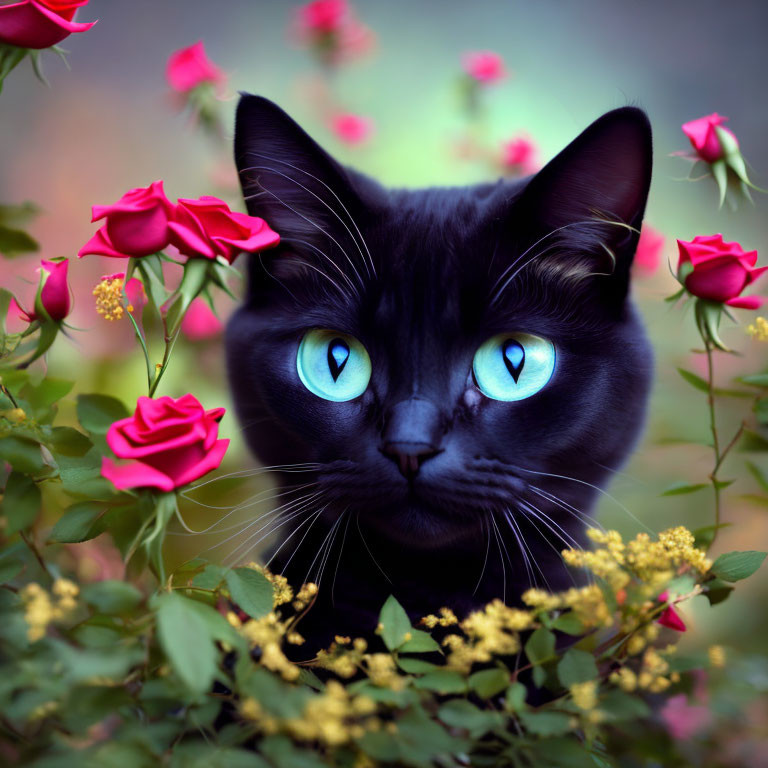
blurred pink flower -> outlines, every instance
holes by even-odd
[[[71,34],[84,32],[93,27],[96,22],[79,23],[72,20],[79,7],[86,5],[89,0],[21,0],[23,1],[0,6],[0,43],[30,49],[43,49],[56,45]]]
[[[336,136],[343,142],[352,145],[360,144],[368,140],[373,132],[374,126],[373,121],[368,118],[349,113],[342,113],[334,116],[331,121],[331,127]]]
[[[339,30],[346,18],[348,11],[346,0],[314,0],[302,6],[298,12],[299,22],[305,29],[323,33],[331,33]]]
[[[719,127],[730,135],[738,145],[735,135],[729,129],[721,127],[729,118],[713,113],[707,116],[682,124],[682,130],[689,139],[698,156],[706,162],[712,163],[722,158],[724,153],[720,140],[715,129]]]
[[[535,172],[539,166],[537,157],[538,149],[534,141],[526,136],[520,135],[505,142],[502,148],[502,164],[505,170],[516,175],[529,175]]]
[[[190,46],[175,52],[169,58],[166,71],[167,79],[172,89],[181,93],[185,93],[203,84],[207,83],[222,88],[227,80],[224,72],[208,58],[202,40]]]
[[[198,298],[193,300],[184,316],[181,325],[181,330],[190,340],[197,341],[211,338],[220,334],[223,329],[223,324],[205,300]]]
[[[659,266],[662,252],[665,241],[665,236],[646,223],[642,227],[633,264],[638,271],[644,274],[649,275],[655,272]]]
[[[224,201],[213,196],[203,196],[197,199],[178,199],[174,220],[169,226],[172,232],[171,242],[182,254],[192,257],[214,259],[221,255],[231,264],[241,252],[254,253],[277,245],[280,238],[263,219],[232,211]]]
[[[466,74],[479,83],[486,85],[494,83],[504,78],[507,74],[503,60],[501,56],[491,51],[478,51],[465,53],[462,57],[462,66]]]
[[[301,6],[296,13],[294,24],[294,34],[300,42],[311,47],[320,60],[329,65],[335,65],[368,52],[372,47],[375,39],[371,30],[357,19],[346,0],[314,0]]]
[[[685,741],[709,726],[712,721],[712,714],[706,706],[689,704],[685,693],[681,693],[668,699],[660,711],[661,717],[667,729],[673,738],[679,741]]]
[[[146,188],[135,188],[124,194],[116,204],[105,206],[97,205],[92,207],[92,222],[105,218],[106,222],[78,253],[79,258],[90,253],[112,257],[141,257],[159,252],[168,245],[170,237],[169,224],[174,215],[174,205],[165,197],[162,181],[156,181]]]

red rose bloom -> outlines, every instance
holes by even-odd
[[[712,163],[722,158],[725,153],[715,129],[719,127],[730,135],[736,141],[734,134],[729,129],[720,127],[729,119],[715,113],[683,124],[681,129],[689,139],[698,156],[706,162]]]
[[[72,21],[78,8],[87,4],[89,0],[24,0],[8,5],[0,5],[0,43],[30,49],[42,49],[56,45],[71,34],[89,30],[96,22],[80,23]]]
[[[190,257],[199,257],[211,259],[222,256],[231,264],[240,252],[254,253],[279,244],[279,235],[272,230],[263,219],[232,211],[224,201],[212,196],[204,196],[196,200],[179,199],[174,220],[169,226],[172,231],[171,243],[182,253]]]
[[[477,82],[485,85],[494,83],[502,79],[506,76],[506,71],[502,57],[494,52],[488,51],[479,51],[463,54],[462,61],[463,68],[467,75]]]
[[[206,411],[193,395],[188,394],[176,400],[166,396],[155,399],[139,397],[134,415],[111,424],[106,436],[107,443],[117,457],[129,461],[119,464],[104,456],[102,463],[102,475],[109,480],[120,490],[143,487],[170,492],[195,480],[220,466],[230,440],[218,439],[218,423],[225,413],[225,408],[217,408]]]
[[[174,214],[174,205],[165,197],[162,181],[156,181],[147,188],[138,188],[130,190],[116,204],[105,206],[92,206],[92,221],[106,219],[106,223],[78,253],[79,258],[89,253],[113,257],[139,257],[157,253],[168,245],[171,234],[168,225]]]
[[[331,127],[336,136],[342,141],[347,144],[354,145],[364,143],[371,135],[373,131],[373,121],[368,118],[349,113],[342,113],[333,117],[331,121]]]
[[[688,292],[697,297],[714,302],[722,302],[731,306],[749,309],[757,309],[764,299],[754,296],[741,297],[742,291],[759,277],[768,267],[754,268],[757,261],[757,251],[745,252],[737,242],[726,243],[720,234],[709,236],[697,236],[690,242],[677,240],[680,256],[678,273]]]

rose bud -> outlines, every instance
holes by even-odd
[[[680,632],[685,632],[687,628],[682,619],[673,606],[670,603],[663,611],[656,621],[662,626]],[[669,595],[666,590],[659,595],[658,599],[661,603],[669,600]]]
[[[729,119],[712,112],[712,114],[683,124],[682,131],[687,136],[699,158],[708,163],[712,163],[722,158],[725,152],[718,134],[722,132],[732,137],[733,142],[738,143],[733,133],[727,128],[722,127],[719,131],[715,130]]]
[[[50,320],[58,323],[64,320],[70,312],[72,307],[71,297],[67,278],[69,262],[67,258],[57,262],[41,260],[40,279],[33,309],[30,313],[21,309],[21,313],[28,322]]]
[[[198,199],[178,199],[174,221],[168,225],[172,232],[171,243],[183,254],[193,258],[215,259],[219,255],[231,264],[241,252],[254,253],[277,245],[280,239],[278,234],[273,231],[263,219],[232,211],[224,201],[212,196],[204,196]]]
[[[106,224],[100,228],[86,245],[82,247],[78,253],[79,257],[89,254],[101,255],[111,257],[141,257],[159,252],[169,244],[170,235],[169,224],[174,214],[174,205],[165,197],[162,181],[156,181],[147,188],[138,188],[130,190],[116,204],[105,206],[92,206],[92,222],[106,218]]]
[[[79,23],[72,21],[78,9],[87,4],[89,0],[21,0],[23,1],[0,6],[0,43],[17,47],[37,50],[51,47],[59,43],[71,34],[84,32],[93,27],[96,22]]]
[[[678,278],[690,294],[706,301],[725,303],[730,306],[748,309],[756,309],[764,302],[760,296],[740,296],[743,290],[765,272],[768,267],[755,268],[758,256],[757,251],[745,252],[737,242],[726,243],[720,234],[709,236],[697,236],[690,242],[678,240],[679,255]]]
[[[331,127],[336,137],[346,144],[353,145],[364,143],[371,135],[373,131],[373,121],[368,118],[363,117],[353,114],[343,113],[334,116],[331,122]]]
[[[192,482],[220,466],[230,441],[218,438],[218,423],[225,413],[225,408],[217,408],[206,411],[193,395],[187,394],[177,400],[166,396],[155,399],[139,397],[134,415],[111,424],[105,440],[117,458],[127,461],[118,463],[106,457],[102,459],[102,475],[109,480],[120,490],[135,488],[148,488],[169,492]]]
[[[465,73],[473,80],[484,85],[489,85],[499,81],[507,75],[503,60],[498,54],[489,51],[467,52],[462,57],[462,67]]]
[[[226,74],[208,58],[202,40],[188,47],[175,52],[169,58],[166,71],[167,80],[172,89],[180,93],[186,93],[202,85],[208,84],[216,86],[219,91],[226,82]]]

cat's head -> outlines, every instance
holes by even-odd
[[[628,299],[630,271],[651,177],[651,135],[646,115],[636,108],[617,109],[598,119],[539,173],[528,179],[454,188],[388,189],[335,161],[277,106],[262,97],[243,96],[237,112],[235,156],[249,213],[262,217],[282,236],[279,248],[251,257],[247,298],[228,326],[229,373],[237,407],[250,446],[264,465],[305,464],[318,486],[317,505],[336,515],[351,509],[383,536],[412,546],[438,547],[473,533],[488,510],[507,512],[522,504],[546,504],[546,496],[532,495],[531,487],[571,502],[625,458],[641,426],[651,369],[651,353]],[[577,478],[557,489],[554,475]]]

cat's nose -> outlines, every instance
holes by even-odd
[[[393,460],[406,478],[413,479],[424,462],[441,452],[442,420],[439,410],[429,401],[422,398],[414,397],[399,403],[392,408],[387,417],[382,442],[382,453]]]

